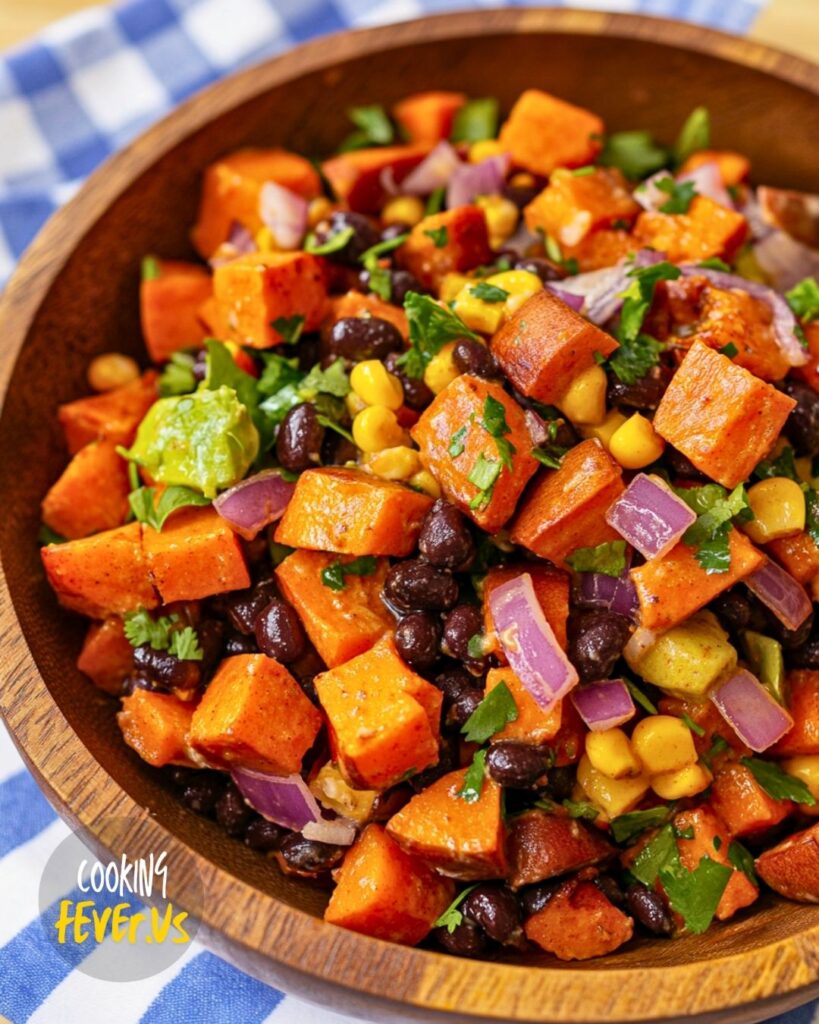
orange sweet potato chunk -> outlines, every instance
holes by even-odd
[[[523,409],[498,384],[470,375],[460,375],[437,395],[412,430],[412,436],[418,445],[422,461],[439,482],[446,498],[458,507],[484,530],[494,533],[504,525],[513,513],[523,489],[538,467],[537,460],[531,455],[532,442]],[[503,405],[509,432],[504,437],[511,445],[509,459],[512,466],[504,465],[496,438],[483,426],[486,403],[493,400]],[[479,464],[501,467],[494,483],[483,490],[470,480]],[[454,456],[451,451],[454,437],[461,438],[457,445],[461,450]]]
[[[579,820],[541,810],[530,810],[514,818],[510,828],[508,847],[511,870],[510,885],[515,889],[549,879],[612,859],[616,851],[599,830],[588,827]]]
[[[277,319],[304,316],[304,331],[312,331],[319,327],[326,313],[327,289],[325,269],[322,259],[305,252],[267,252],[241,256],[216,268],[213,279],[214,306],[213,311],[215,332],[222,339],[255,348],[267,348],[283,343],[284,337],[273,325]]]
[[[564,169],[557,170],[551,175],[548,185],[524,210],[526,225],[531,232],[541,231],[557,241],[560,246],[576,246],[595,230],[612,226],[617,222],[625,222],[627,227],[636,217],[641,208],[632,197],[621,173],[618,169],[598,168],[592,173],[578,176]]]
[[[382,790],[394,784],[409,772],[420,771],[436,763],[439,756],[439,725],[442,697],[441,692],[412,671],[399,656],[391,638],[385,637],[366,652],[317,676],[315,682],[316,692],[327,717],[334,757],[345,776],[355,787]]]
[[[621,467],[610,457],[598,440],[589,439],[569,450],[563,458],[559,469],[546,472],[536,481],[525,497],[511,526],[511,539],[560,567],[565,567],[565,559],[578,548],[595,546],[619,538],[605,520],[605,514],[612,503],[624,490]]]
[[[653,422],[655,430],[667,441],[688,457],[700,471],[728,488],[732,488],[747,478],[755,467],[771,450],[795,402],[728,358],[697,340],[689,350],[671,381],[661,401]]]
[[[819,320],[807,324],[803,323],[802,327],[808,344],[808,350],[810,357],[809,362],[800,367],[791,368],[791,374],[797,377],[816,391],[819,391]]]
[[[695,556],[695,550],[681,541],[662,558],[655,558],[632,570],[630,576],[636,588],[640,604],[641,626],[654,632],[664,631],[683,621],[718,595],[760,567],[766,557],[754,547],[747,538],[736,529],[732,529],[729,537],[730,567],[726,572],[708,574],[700,565]]]
[[[142,550],[140,523],[131,523],[126,526],[102,532],[88,537],[43,547],[41,555],[47,578],[62,606],[99,620],[140,608],[152,609],[158,606],[159,599],[150,580],[147,562]]]
[[[486,681],[486,695],[502,682],[508,687],[517,706],[518,716],[514,722],[508,722],[494,738],[498,740],[510,740],[536,746],[547,745],[556,737],[562,724],[564,701],[557,701],[549,711],[545,711],[535,700],[516,675],[507,667],[490,669]]]
[[[276,542],[293,547],[355,555],[377,555],[405,557],[414,550],[425,516],[432,504],[432,499],[394,482],[379,479],[355,469],[329,467],[305,471],[300,476],[294,493],[276,531]]]
[[[491,261],[492,253],[489,244],[487,223],[483,209],[473,205],[466,205],[426,217],[413,227],[408,239],[396,254],[397,261],[414,275],[423,287],[437,293],[444,277],[450,272],[464,272]],[[439,247],[429,233],[446,228],[446,243]]]
[[[464,93],[440,90],[413,94],[396,103],[392,110],[393,116],[409,142],[433,145],[451,135],[455,115],[468,99]]]
[[[140,281],[140,313],[142,330],[148,352],[153,362],[164,362],[176,351],[197,345],[202,341],[204,332],[200,316],[200,308],[212,296],[212,282],[210,274],[201,266],[183,261],[158,261],[159,277]]]
[[[158,397],[157,376],[156,371],[147,371],[139,379],[105,393],[90,396],[61,405],[58,410],[58,418],[66,439],[68,450],[73,455],[93,440],[106,439],[117,445],[128,446],[133,440],[138,426],[148,409]]]
[[[523,92],[514,105],[500,132],[500,141],[503,147],[510,152],[515,165],[538,175],[548,176],[558,167],[574,168],[592,163],[602,148],[603,121],[595,114],[537,89],[530,89]]]
[[[426,155],[431,147],[426,143],[361,149],[340,154],[322,163],[322,170],[337,197],[354,211],[366,213],[377,213],[387,198],[382,176],[386,172],[390,172],[396,184],[400,184],[403,180]]]
[[[150,577],[165,604],[177,601],[189,601],[249,586],[250,578],[239,538],[212,507],[182,509],[170,516],[159,533],[148,525],[143,528],[143,547]]]
[[[766,545],[766,550],[799,582],[803,584],[811,583],[819,574],[819,547],[805,531],[790,537],[777,539]]]
[[[403,850],[422,859],[441,874],[465,880],[505,877],[508,870],[505,849],[505,829],[503,817],[501,788],[490,778],[485,778],[479,799],[471,804],[458,795],[463,788],[467,769],[461,769],[447,774],[419,793],[387,823],[387,831]]]
[[[237,222],[255,234],[262,226],[259,210],[259,193],[264,182],[271,181],[296,193],[308,200],[321,194],[321,182],[318,174],[308,159],[281,149],[243,149],[230,154],[210,165],[205,172],[197,222],[192,231],[192,241],[199,254],[206,259],[227,239],[233,222]]]
[[[791,808],[790,801],[777,800],[768,795],[756,780],[750,770],[742,764],[734,762],[723,765],[715,774],[711,790],[711,803],[714,810],[725,825],[731,837],[741,837],[761,832],[778,824],[786,818]]]
[[[78,451],[42,501],[41,511],[43,523],[66,539],[75,539],[122,525],[129,513],[128,496],[130,491],[127,464],[116,451],[116,445],[111,441],[104,440],[90,443]]]
[[[171,695],[154,692],[143,689],[137,689],[122,700],[122,707],[117,716],[117,721],[126,744],[136,751],[143,760],[155,767],[171,764],[193,766],[188,747],[188,739],[193,713],[193,705],[182,701]]]
[[[367,294],[351,290],[340,296],[331,298],[329,304],[330,314],[322,330],[327,330],[339,320],[350,317],[373,317],[385,320],[393,324],[405,340],[408,339],[409,329],[406,315],[402,308],[386,302],[374,294]]]
[[[678,173],[685,176],[706,164],[715,163],[718,167],[723,185],[728,186],[736,186],[747,180],[750,173],[750,161],[745,155],[732,151],[699,150],[693,153],[685,160]]]
[[[95,622],[90,625],[77,661],[77,668],[91,680],[99,689],[114,695],[120,695],[122,682],[132,669],[134,649],[125,636],[122,619],[113,615],[102,622]]]
[[[573,879],[564,883],[543,909],[530,917],[523,926],[527,938],[544,950],[565,961],[590,959],[611,953],[630,939],[633,933],[633,920],[616,908],[593,882]]]
[[[406,945],[415,945],[425,938],[454,897],[454,883],[438,875],[418,859],[404,852],[389,836],[381,825],[369,824],[346,856],[337,876],[337,882],[324,915],[326,921],[359,933]]]
[[[567,624],[569,612],[570,579],[567,573],[549,566],[535,563],[522,563],[515,565],[496,566],[490,569],[485,578],[483,588],[484,646],[486,653],[491,653],[505,662],[495,631],[489,606],[489,598],[493,589],[523,573],[528,573],[531,577],[536,596],[546,618],[562,648],[567,650]]]
[[[738,911],[754,902],[759,894],[759,889],[742,871],[733,867],[729,858],[730,837],[721,821],[707,804],[676,815],[674,821],[677,837],[676,841],[682,864],[688,871],[694,871],[705,856],[716,862],[733,868],[731,876],[717,906],[715,917],[721,921],[729,919]],[[693,838],[684,838],[682,834],[689,834],[693,829]]]
[[[799,755],[819,755],[819,671],[811,670],[799,670],[790,672],[787,677],[788,695],[788,709],[794,721],[794,725],[776,745],[769,752],[778,757],[789,757]]]
[[[702,195],[695,195],[686,213],[672,214],[655,211],[643,211],[639,216],[634,227],[633,236],[639,245],[650,247],[665,253],[670,262],[699,261],[715,257],[730,260],[746,238],[748,227],[745,217],[736,211],[729,209]]]
[[[545,403],[558,401],[577,375],[594,364],[596,352],[605,357],[619,347],[616,340],[577,313],[550,290],[543,289],[527,300],[510,319],[506,321],[494,335],[491,342],[492,351],[509,379],[521,393]]]
[[[379,638],[394,629],[394,620],[379,598],[389,566],[386,559],[379,560],[375,573],[365,576],[346,576],[343,590],[336,591],[322,583],[321,572],[337,561],[338,556],[318,551],[297,550],[283,561],[276,570],[276,576],[284,595],[297,612],[312,643],[327,666],[333,668],[370,649]]]
[[[639,247],[630,232],[620,228],[601,228],[588,235],[576,245],[561,247],[564,260],[575,260],[579,272],[586,272],[612,266],[634,255]]]
[[[763,852],[756,860],[756,869],[760,877],[774,890],[787,898],[803,902],[819,903],[819,822],[810,828],[789,837],[773,848]]]
[[[222,661],[193,716],[190,731],[190,745],[211,764],[222,767],[240,766],[281,775],[299,773],[304,756],[314,742],[322,724],[322,716],[306,696],[299,684],[282,664],[261,654],[235,655]]]

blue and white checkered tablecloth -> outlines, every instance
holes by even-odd
[[[322,33],[469,6],[452,0],[130,0],[117,6],[94,8],[51,26],[32,42],[0,57],[0,287],[43,222],[102,160],[195,91],[231,71]],[[176,1024],[181,1021],[210,1021],[214,1024],[253,1024],[264,1021],[306,1024],[342,1024],[345,1019],[327,1010],[312,1008],[246,976],[194,942],[170,969],[144,981],[109,983],[94,980],[55,956],[45,941],[38,915],[37,892],[45,860],[69,831],[46,802],[0,726],[0,1013],[14,1024],[137,1024]],[[745,32],[767,0],[565,0],[562,5],[644,13],[683,18],[734,32]],[[816,1004],[780,1017],[787,1024],[819,1024]],[[492,6],[484,0],[476,0],[474,7]]]

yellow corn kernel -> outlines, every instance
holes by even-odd
[[[585,751],[592,765],[596,770],[613,779],[618,779],[641,774],[641,765],[633,751],[628,736],[620,728],[611,728],[606,730],[588,733],[586,737]]]
[[[648,774],[653,775],[676,771],[697,762],[697,755],[691,732],[681,719],[673,716],[659,714],[650,716],[641,720],[634,729],[632,736],[632,744],[634,751]]]
[[[402,406],[404,398],[402,385],[398,377],[388,371],[382,362],[376,359],[368,359],[355,365],[350,374],[350,387],[367,405],[382,405],[394,411]]]
[[[453,352],[457,342],[452,341],[445,345],[432,359],[424,371],[424,381],[434,394],[438,394],[460,374],[453,358]]]
[[[438,482],[432,474],[427,470],[423,469],[409,478],[408,483],[414,488],[436,499],[440,497],[442,493],[441,488]]]
[[[580,434],[586,439],[597,438],[603,445],[609,451],[611,438],[618,429],[627,421],[627,417],[617,410],[611,410],[600,424],[580,426]]]
[[[324,196],[315,197],[309,204],[308,209],[308,225],[311,229],[316,227],[321,221],[327,219],[333,211],[333,204],[330,199]]]
[[[105,392],[125,385],[138,378],[140,373],[139,367],[136,361],[131,357],[121,353],[105,353],[94,358],[89,365],[87,371],[87,379],[90,387],[96,392]]]
[[[277,244],[273,234],[268,226],[263,226],[256,232],[255,239],[255,243],[257,251],[262,252],[269,252],[277,249]]]
[[[577,766],[577,779],[589,800],[603,810],[611,819],[633,809],[649,789],[649,778],[643,774],[633,777],[618,779],[611,778],[594,768],[588,756],[584,754]]]
[[[367,460],[367,465],[372,472],[383,479],[394,480],[408,480],[423,469],[418,451],[407,446],[400,445],[376,453]]]
[[[779,538],[791,536],[802,531],[805,527],[806,513],[805,497],[799,484],[787,477],[773,477],[754,484],[747,492],[748,502],[754,514],[755,519],[742,525],[744,532],[756,543],[762,544]]]
[[[475,203],[484,210],[491,248],[498,249],[514,233],[519,221],[520,213],[518,207],[510,200],[503,196],[494,194],[476,197]]]
[[[564,394],[555,403],[562,413],[573,423],[584,425],[595,425],[602,424],[606,417],[606,403],[607,377],[601,366],[593,364],[575,377]]]
[[[382,222],[387,225],[401,223],[413,226],[423,219],[425,211],[424,203],[416,196],[396,196],[387,201],[381,212]]]
[[[366,821],[370,814],[377,795],[376,791],[353,789],[344,779],[336,766],[329,761],[322,767],[309,786],[310,790],[323,806],[328,807],[344,817],[360,822]]]
[[[527,172],[518,172],[511,177],[510,181],[510,185],[520,188],[531,188],[535,186],[536,181],[533,175]]]
[[[458,295],[467,285],[474,284],[474,280],[466,275],[454,272],[450,272],[444,276],[439,290],[439,299],[444,302],[448,303],[454,301]]]
[[[506,151],[498,139],[484,139],[472,143],[469,148],[468,155],[468,159],[470,163],[479,163],[489,157],[499,155]]]
[[[364,409],[355,416],[352,426],[353,437],[356,444],[362,451],[369,453],[376,453],[388,448],[395,447],[403,443],[404,433],[398,422],[394,411],[384,406],[373,405]]]
[[[507,318],[513,315],[524,302],[543,288],[543,283],[537,275],[529,271],[523,270],[511,270],[498,273],[486,278],[486,283],[503,289],[509,294],[503,304],[503,318]]]
[[[789,774],[803,781],[813,796],[819,801],[819,755],[814,754],[794,757],[781,762],[782,769]]]
[[[348,412],[351,418],[355,418],[357,414],[367,407],[368,404],[354,391],[350,391],[345,398],[345,404]]]
[[[502,302],[488,302],[475,296],[472,290],[476,287],[477,281],[470,280],[457,294],[452,306],[454,312],[470,329],[486,334],[493,334],[499,327],[503,318],[504,306]]]
[[[676,800],[691,797],[703,791],[710,785],[712,777],[708,770],[698,763],[693,763],[674,771],[670,771],[653,775],[651,779],[651,787],[657,795],[666,800]]]
[[[624,469],[640,469],[656,461],[663,453],[665,442],[655,431],[650,421],[639,413],[635,413],[612,435],[609,447],[610,453]]]

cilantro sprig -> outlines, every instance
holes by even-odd
[[[488,303],[493,304],[505,302],[510,293],[505,289],[499,286],[491,284],[485,281],[481,281],[469,289],[469,293],[474,297]]]
[[[466,338],[480,341],[479,336],[465,325],[452,311],[438,304],[438,302],[429,296],[411,291],[406,295],[404,306],[408,321],[410,348],[397,360],[407,375],[414,378],[422,378],[425,368],[446,343]]]
[[[755,757],[741,758],[740,763],[750,770],[755,779],[768,795],[777,800],[790,800],[805,806],[815,806],[817,802],[805,782],[786,772],[776,763]]]
[[[491,395],[487,395],[484,402],[482,417],[479,424],[493,437],[502,464],[507,470],[512,471],[512,458],[517,449],[506,437],[511,431],[506,419],[506,410],[504,404]]]
[[[508,724],[517,720],[519,712],[513,696],[506,682],[501,681],[486,695],[464,724],[461,731],[468,742],[483,743],[504,728]]]
[[[135,519],[139,522],[150,526],[157,531],[161,531],[167,519],[174,511],[186,507],[206,506],[211,503],[209,499],[188,487],[177,485],[171,485],[164,489],[157,500],[156,495],[156,488],[144,486],[131,491],[128,497],[129,505]]]
[[[471,500],[469,507],[474,510],[480,510],[484,508],[490,503],[494,490],[495,485],[500,475],[502,467],[501,461],[486,457],[483,452],[480,452],[467,478],[479,491]]]
[[[475,889],[478,883],[475,883],[460,892],[445,911],[434,922],[433,927],[445,927],[451,935],[463,921],[463,915],[459,908],[468,895]]]
[[[479,800],[482,792],[485,775],[485,765],[487,753],[487,748],[482,748],[475,753],[471,764],[465,774],[462,787],[458,793],[459,797],[468,803],[474,803]]]
[[[785,297],[793,313],[802,321],[806,323],[819,319],[819,284],[814,278],[810,277],[802,280],[785,293]]]
[[[576,549],[566,560],[573,570],[580,573],[593,572],[613,577],[620,577],[626,569],[626,542],[622,540],[610,542],[605,542],[594,547]]]
[[[123,627],[126,638],[133,647],[148,645],[154,650],[160,651],[165,650],[180,660],[202,660],[203,654],[196,631],[190,626],[180,627],[181,619],[176,613],[154,619],[146,609],[138,609],[123,616]]]
[[[617,816],[610,821],[612,834],[616,842],[627,844],[647,830],[659,827],[668,823],[674,812],[674,805],[666,806],[665,805],[647,809],[630,812]]]
[[[669,176],[655,182],[655,187],[670,197],[659,206],[661,212],[669,214],[682,214],[687,213],[694,198],[697,193],[695,183],[691,181],[679,182]]]
[[[377,571],[377,560],[374,556],[364,555],[353,559],[348,562],[342,562],[338,559],[334,560],[331,564],[323,569],[320,575],[323,585],[336,592],[343,590],[346,585],[346,577],[351,576],[362,577],[372,575]]]
[[[734,522],[748,522],[754,518],[744,486],[740,484],[730,493],[720,485],[711,483],[696,488],[675,488],[675,493],[687,503],[698,516],[697,520],[691,525],[683,536],[684,543],[695,549],[695,556],[700,566],[710,575],[729,571],[731,562],[730,553],[730,535]]]
[[[346,137],[339,148],[339,152],[346,152],[367,147],[387,145],[393,141],[395,134],[394,126],[382,106],[378,105],[367,105],[348,109],[347,114],[356,129]]]

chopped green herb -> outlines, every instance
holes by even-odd
[[[669,262],[663,261],[649,266],[632,268],[626,275],[633,280],[622,295],[623,305],[617,335],[621,343],[632,344],[636,342],[653,299],[656,286],[660,281],[677,280],[681,275],[680,269]]]
[[[732,358],[736,356],[739,350],[733,342],[726,343],[726,345],[719,349],[720,353],[728,358]]]
[[[561,804],[566,810],[570,818],[578,819],[578,818],[590,821],[594,821],[599,817],[600,811],[591,803],[584,801],[575,801],[568,799],[564,799]]]
[[[280,543],[273,540],[272,531],[269,535],[268,545],[273,566],[275,567],[279,565],[291,554],[295,551],[295,548]]]
[[[785,293],[785,297],[793,313],[804,322],[811,322],[819,318],[819,284],[813,277],[807,277]]]
[[[374,556],[364,555],[353,559],[348,562],[342,562],[338,559],[335,560],[321,572],[321,580],[323,585],[336,592],[343,590],[346,585],[346,576],[356,576],[360,577],[372,575],[377,571],[377,560]]]
[[[678,857],[660,870],[659,877],[672,908],[683,916],[687,930],[695,934],[702,934],[710,926],[718,905],[732,874],[732,869],[726,865],[718,863],[707,856],[702,857],[697,867],[692,871],[687,871]]]
[[[463,786],[457,795],[468,803],[474,803],[478,801],[481,795],[485,774],[486,748],[476,751],[472,762],[465,775]]]
[[[123,620],[124,633],[130,644],[135,647],[147,644],[154,650],[166,650],[180,660],[202,660],[203,654],[196,631],[190,625],[179,629],[180,617],[175,614],[154,619],[144,608],[124,615]]]
[[[730,843],[728,850],[728,857],[731,864],[738,870],[743,872],[746,876],[754,885],[758,885],[758,881],[754,865],[754,857],[743,844],[735,840]]]
[[[264,367],[260,377],[257,382],[257,389],[262,396],[270,396],[276,394],[288,385],[292,385],[301,380],[303,375],[299,367],[297,357],[288,358],[277,353],[262,351],[260,355],[264,363]]]
[[[710,770],[713,761],[716,757],[730,749],[729,745],[725,739],[721,736],[715,735],[712,740],[709,750],[705,752],[701,755],[701,759]]]
[[[710,143],[710,115],[707,108],[700,106],[694,109],[688,117],[683,125],[673,148],[674,161],[680,166],[692,153],[702,150],[707,149]]]
[[[491,304],[504,302],[509,296],[509,292],[501,287],[482,281],[469,289],[469,293],[476,298]]]
[[[611,822],[612,834],[616,842],[627,844],[647,830],[659,827],[668,823],[674,811],[674,805],[669,806],[659,806],[644,810],[631,812],[615,817]]]
[[[470,892],[474,890],[478,883],[476,883],[460,892],[449,906],[444,912],[434,923],[433,927],[445,927],[451,935],[463,921],[463,916],[458,908]]]
[[[786,477],[799,483],[799,478],[796,466],[794,451],[790,445],[785,445],[776,458],[762,460],[753,471],[753,475],[761,480],[773,477]]]
[[[156,257],[149,255],[144,257],[141,262],[141,280],[144,282],[158,279],[161,275],[161,270],[159,262]]]
[[[669,214],[682,214],[687,213],[694,198],[697,193],[695,183],[691,181],[683,182],[677,182],[671,176],[655,181],[655,187],[660,191],[666,193],[670,198],[659,206],[661,212]]]
[[[423,233],[431,239],[436,248],[444,248],[448,242],[448,230],[446,226],[442,226],[437,228],[426,229]]]
[[[556,469],[560,468],[562,457],[568,449],[553,446],[548,450],[537,448],[531,449],[531,455],[539,462],[543,465],[549,468]]]
[[[203,649],[200,645],[197,633],[190,625],[181,630],[175,631],[171,634],[169,653],[181,660],[202,660],[204,655]]]
[[[699,737],[704,737],[706,733],[705,729],[688,716],[690,715],[684,713],[681,720],[682,720],[689,730]]]
[[[595,165],[587,165],[572,170],[571,172],[572,176],[588,176],[595,173],[596,169]]]
[[[167,518],[176,510],[186,507],[210,505],[210,500],[198,492],[184,486],[172,485],[165,488],[157,501],[155,488],[144,486],[130,492],[128,497],[129,505],[135,519],[139,522],[150,526],[156,530],[161,531]]]
[[[382,267],[379,261],[382,257],[400,247],[409,237],[409,233],[404,233],[393,238],[380,242],[366,250],[360,257],[360,261],[369,274],[368,283],[369,289],[376,294],[384,301],[390,301],[392,293],[392,281],[390,270],[386,267]]]
[[[481,425],[493,438],[503,466],[511,471],[513,467],[512,456],[517,453],[515,446],[507,440],[505,435],[509,434],[511,430],[506,420],[506,411],[504,405],[492,396],[487,394],[484,404]]]
[[[467,720],[461,730],[467,741],[481,744],[499,732],[508,724],[518,719],[518,709],[513,696],[506,683],[502,680],[490,690]]]
[[[484,635],[481,633],[477,633],[470,637],[467,647],[467,652],[469,657],[475,659],[480,659],[484,657]]]
[[[43,523],[38,531],[38,541],[40,545],[59,544],[66,543],[67,539]]]
[[[816,545],[819,546],[819,495],[813,486],[802,486],[805,492],[806,506],[806,529],[808,534]]]
[[[632,341],[621,340],[619,348],[615,350],[609,361],[609,367],[624,384],[633,384],[642,379],[659,363],[659,355],[665,348],[664,344],[645,334],[640,334]]]
[[[495,138],[497,133],[499,106],[497,99],[491,97],[468,100],[457,112],[454,118],[450,141],[457,142],[472,142]]]
[[[180,351],[173,353],[160,374],[158,383],[160,396],[165,397],[189,393],[195,390],[197,384],[193,369],[196,360],[192,353]]]
[[[728,572],[730,568],[730,536],[733,520],[740,522],[750,521],[753,517],[744,486],[740,484],[730,494],[718,484],[708,484],[697,488],[675,488],[675,492],[699,515],[697,519],[683,536],[683,542],[694,548],[698,563],[709,574]]]
[[[805,783],[800,779],[785,772],[778,764],[755,757],[741,758],[740,763],[749,769],[758,783],[768,795],[777,800],[790,800],[806,806],[815,806],[817,801]]]
[[[587,572],[594,572],[617,578],[622,575],[626,567],[626,542],[622,540],[610,542],[606,542],[591,548],[578,548],[566,560],[573,570],[580,573]]]
[[[428,217],[440,212],[443,208],[445,198],[446,190],[444,186],[440,186],[431,192],[427,200],[425,211],[425,216]]]
[[[429,296],[410,291],[405,298],[404,307],[408,319],[410,348],[397,360],[409,377],[422,378],[426,366],[447,342],[468,338],[479,341],[479,337],[464,324],[452,311],[441,306]]]
[[[394,140],[394,128],[383,107],[379,105],[368,105],[349,109],[348,116],[357,129],[344,140],[339,148],[340,153],[371,146],[386,145]]]
[[[481,451],[467,479],[478,488],[479,492],[470,502],[470,508],[474,510],[480,510],[490,503],[495,484],[500,474],[502,466],[499,460],[487,459]]]
[[[672,825],[667,823],[643,848],[635,859],[630,869],[632,875],[645,885],[653,886],[661,869],[675,857],[679,857]]]
[[[634,682],[627,678],[623,678],[626,686],[633,699],[645,710],[652,715],[658,714],[658,708]]]
[[[469,429],[469,424],[465,424],[451,435],[450,442],[448,448],[448,454],[454,458],[462,454],[465,448],[465,439]]]
[[[289,317],[279,317],[271,323],[272,328],[280,334],[286,344],[295,344],[300,338],[305,322],[305,316],[297,314]]]
[[[319,243],[314,234],[309,234],[305,242],[305,251],[316,255],[328,255],[339,251],[345,248],[352,238],[354,234],[354,227],[348,226],[333,234],[323,242]]]
[[[705,269],[710,269],[725,272],[730,272],[731,268],[730,265],[718,257],[710,257],[697,264],[698,267]]]
[[[641,179],[667,165],[670,155],[667,149],[656,142],[648,131],[638,130],[613,133],[606,138],[603,150],[598,161],[605,166],[617,167],[630,179]]]
[[[713,839],[713,846],[715,851],[718,852],[721,848],[723,843],[722,839],[719,835],[715,835]],[[693,834],[693,827],[691,830]],[[690,837],[693,838],[693,835]]]

